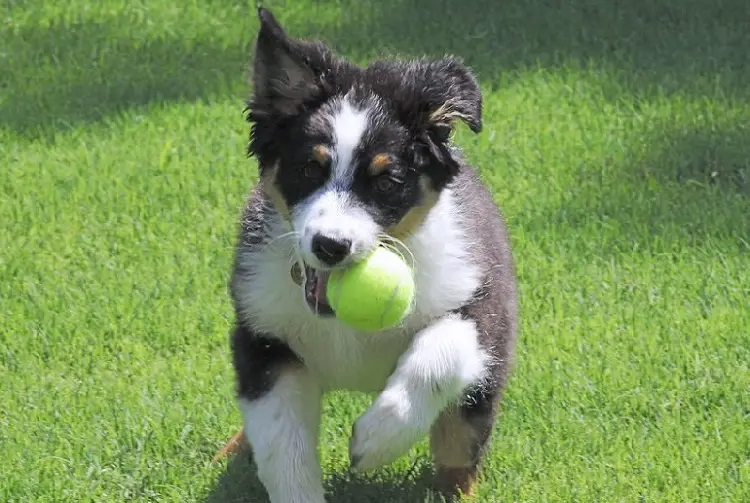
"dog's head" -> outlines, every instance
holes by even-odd
[[[296,234],[301,257],[307,267],[307,299],[322,313],[328,311],[321,290],[330,269],[355,261],[369,252],[383,235],[404,238],[417,228],[444,189],[456,175],[460,166],[450,153],[449,138],[457,118],[465,122],[475,133],[481,129],[481,95],[475,78],[459,60],[449,58],[433,61],[380,61],[362,69],[334,55],[322,43],[302,41],[289,37],[267,9],[259,9],[260,26],[254,58],[253,95],[248,107],[252,128],[249,151],[259,159],[261,187]]]

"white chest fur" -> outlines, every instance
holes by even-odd
[[[306,306],[301,288],[292,280],[289,272],[296,253],[294,239],[276,238],[270,244],[240,256],[240,260],[246,261],[253,273],[242,282],[236,290],[243,317],[256,329],[284,340],[302,359],[324,389],[353,389],[363,391],[377,391],[381,389],[416,332],[428,325],[430,321],[466,303],[476,290],[481,279],[479,266],[470,254],[467,237],[463,233],[458,209],[450,192],[445,190],[440,199],[418,231],[405,242],[413,256],[416,291],[415,308],[400,329],[374,334],[357,333],[333,318],[320,318],[312,314]],[[286,231],[280,221],[274,228],[274,236],[280,236]]]

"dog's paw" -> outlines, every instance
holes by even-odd
[[[355,471],[367,471],[391,463],[404,454],[422,437],[428,433],[429,423],[425,424],[422,412],[402,393],[392,393],[384,392],[362,416],[354,424],[350,441],[350,457],[351,469]]]

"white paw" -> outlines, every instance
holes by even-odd
[[[422,437],[428,433],[430,424],[426,417],[431,416],[430,411],[420,410],[420,406],[410,402],[405,393],[385,391],[361,417],[354,423],[350,445],[350,459],[352,471],[367,471],[391,463],[404,454]]]

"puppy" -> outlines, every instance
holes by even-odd
[[[337,388],[379,393],[368,410],[354,424],[350,441],[351,468],[367,471],[392,462],[429,434],[439,488],[450,493],[470,493],[489,439],[511,362],[517,327],[516,289],[511,251],[504,222],[489,192],[449,139],[458,120],[477,133],[481,130],[481,95],[475,76],[457,59],[374,62],[363,69],[336,56],[322,44],[290,38],[267,9],[258,10],[260,22],[253,67],[253,95],[247,109],[251,126],[249,153],[258,159],[260,176],[244,208],[231,285],[236,317],[232,346],[239,403],[244,419],[244,431],[230,443],[249,442],[260,478],[273,503],[325,503],[317,445],[322,393]],[[374,333],[358,333],[339,322],[325,299],[325,284],[331,270],[359,261],[382,242],[400,251],[413,267],[417,294],[412,311],[398,328]]]

